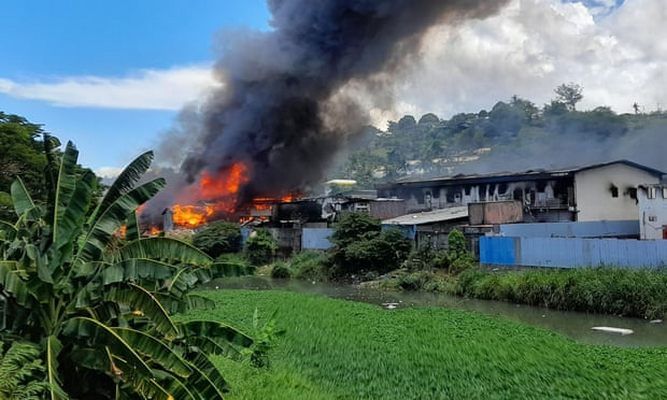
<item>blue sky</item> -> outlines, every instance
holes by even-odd
[[[169,129],[183,104],[198,99],[205,88],[215,84],[210,72],[216,38],[231,29],[268,29],[269,14],[264,0],[139,0],[96,1],[76,0],[4,0],[1,8],[0,41],[0,110],[25,116],[64,140],[73,140],[81,151],[81,162],[95,169],[121,166],[145,149],[155,148],[161,133]],[[403,106],[393,113],[431,111],[443,116],[490,107],[492,102],[518,94],[538,102],[547,100],[556,84],[571,81],[582,82],[588,90],[586,98],[600,105],[617,93],[638,93],[637,84],[625,89],[626,78],[616,84],[607,79],[598,83],[601,68],[628,70],[627,59],[610,65],[607,54],[635,54],[638,49],[651,56],[653,41],[637,37],[635,16],[645,7],[644,24],[665,8],[663,0],[627,0],[636,7],[625,7],[623,0],[584,0],[588,20],[576,7],[558,8],[575,0],[511,0],[524,10],[504,12],[486,28],[481,22],[466,31],[471,43],[487,43],[473,51],[467,43],[443,42],[431,49],[436,68],[428,68],[429,56],[425,57],[425,69],[412,74],[398,93]],[[646,104],[658,103],[664,93],[651,94],[652,81],[646,78]],[[628,12],[609,26],[603,22],[614,10],[629,8]],[[573,44],[600,42],[602,47],[572,51]],[[494,76],[503,69],[504,80],[494,79],[493,86],[484,83],[487,76]],[[493,59],[496,70],[473,72]],[[618,44],[605,40],[613,34],[628,51],[618,51]],[[447,59],[447,54],[465,54],[470,51],[469,58]],[[522,52],[526,55],[519,58],[524,65],[518,65],[515,56]],[[527,79],[526,71],[534,71],[534,80]],[[545,25],[536,14],[554,23]],[[653,31],[663,25],[657,19]],[[646,70],[645,77],[654,76],[654,72]],[[555,36],[553,29],[563,30]],[[462,77],[457,71],[468,71]],[[632,68],[642,68],[650,62]]]
[[[0,64],[0,78],[17,82],[55,82],[69,77],[92,76],[119,78],[141,74],[142,70],[164,70],[185,66],[209,64],[214,57],[213,38],[226,28],[248,27],[266,30],[269,16],[264,0],[224,1],[212,0],[174,1],[143,0],[102,1],[68,0],[54,1],[4,0],[1,11],[0,42],[2,57]],[[77,106],[54,106],[52,102],[0,94],[0,110],[26,116],[32,121],[44,124],[45,128],[65,140],[72,139],[82,151],[82,162],[94,168],[105,166],[116,166],[129,160],[143,149],[153,145],[159,132],[169,128],[176,114],[176,110],[119,109],[113,108]]]

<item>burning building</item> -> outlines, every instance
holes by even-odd
[[[533,170],[515,173],[503,173],[472,175],[458,175],[427,179],[406,178],[379,188],[379,194],[384,197],[400,198],[406,200],[408,212],[428,211],[479,202],[506,200],[518,200],[524,205],[524,220],[537,222],[616,220],[637,220],[637,186],[641,184],[659,184],[664,172],[626,160],[619,160],[611,162],[557,170]]]

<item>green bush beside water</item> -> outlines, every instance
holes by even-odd
[[[632,349],[580,344],[551,332],[501,319],[464,311],[439,308],[419,308],[388,310],[372,305],[288,292],[227,290],[203,293],[217,303],[215,310],[191,312],[184,318],[224,319],[252,332],[254,309],[259,309],[261,321],[276,312],[277,328],[286,330],[268,353],[271,363],[270,369],[259,369],[218,358],[213,361],[224,370],[231,386],[230,399],[517,399],[594,399],[667,398],[667,348]]]
[[[582,268],[563,270],[534,270],[495,272],[478,269],[471,269],[463,272],[456,279],[456,284],[452,286],[455,294],[483,299],[500,300],[547,307],[555,309],[592,312],[644,318],[663,318],[667,313],[667,272],[663,270],[635,270],[616,268]]]

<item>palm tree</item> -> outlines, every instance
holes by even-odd
[[[209,359],[210,353],[235,357],[254,343],[250,337],[227,325],[214,321],[176,322],[171,315],[196,307],[209,306],[210,300],[188,292],[199,282],[209,279],[211,259],[199,250],[181,241],[162,237],[142,238],[139,232],[135,210],[165,187],[165,180],[160,178],[137,184],[152,162],[153,152],[146,152],[129,164],[94,208],[93,194],[97,183],[94,174],[77,167],[78,152],[70,141],[61,155],[56,151],[60,144],[55,137],[45,137],[49,199],[45,206],[34,202],[19,177],[11,187],[12,202],[18,219],[16,223],[0,222],[0,288],[5,300],[5,327],[1,333],[3,341],[20,340],[40,345],[51,399],[81,398],[219,399],[226,388],[225,380]],[[127,227],[126,241],[121,241],[115,234],[124,223]]]

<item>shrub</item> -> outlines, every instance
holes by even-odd
[[[469,268],[458,275],[456,284],[453,290],[455,294],[484,299],[502,300],[563,310],[584,311],[645,318],[663,318],[667,312],[667,273],[663,271],[649,270],[631,270],[616,268],[587,268],[567,270],[546,270],[510,271],[495,273],[474,268]]]
[[[468,255],[469,253],[467,249],[466,241],[465,237],[462,232],[454,228],[448,235],[448,253],[451,260],[457,259]]]
[[[387,230],[369,239],[368,238],[359,240],[349,245],[342,250],[344,254],[344,271],[350,273],[365,270],[370,270],[382,273],[398,268],[409,252],[411,246],[410,241],[405,238],[400,231],[394,230]]]
[[[343,216],[339,222],[335,225],[334,232],[331,237],[331,241],[339,248],[344,248],[358,241],[371,238],[379,234],[381,230],[381,221],[363,213],[351,213]]]
[[[295,255],[292,259],[289,260],[289,267],[294,278],[315,281],[323,281],[327,280],[327,267],[329,260],[327,254],[323,252],[305,251]]]
[[[192,240],[192,244],[214,258],[219,256],[224,253],[234,253],[240,251],[242,238],[238,224],[222,221],[218,221],[207,225],[193,235]]]
[[[286,263],[281,261],[282,262],[277,262],[273,264],[271,271],[271,277],[275,279],[289,279],[291,276],[291,272],[287,264]]]
[[[246,241],[245,248],[245,255],[250,263],[257,266],[266,264],[272,261],[278,247],[276,241],[268,230],[263,229],[259,229],[254,231]]]

